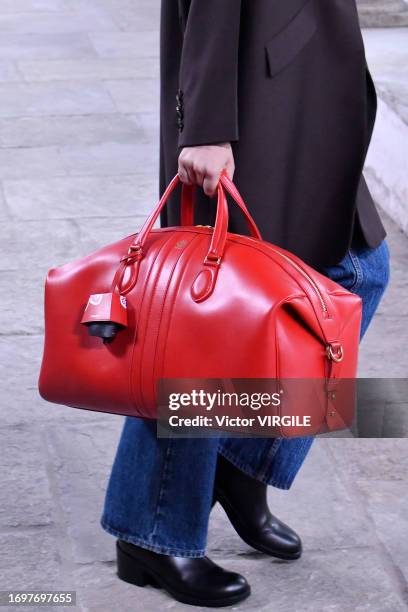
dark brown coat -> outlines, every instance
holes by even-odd
[[[377,246],[386,235],[362,175],[363,166],[376,115],[376,93],[367,67],[355,0],[177,0],[162,0],[161,43],[161,191],[177,171],[177,160],[181,147],[232,141],[236,167],[235,180],[265,239],[292,251],[315,267],[334,264],[341,260],[350,244],[355,229],[369,246]],[[212,224],[214,219],[214,201],[199,193],[195,223]],[[179,224],[178,200],[175,196],[161,218],[162,226]],[[237,210],[231,206],[230,231],[245,233],[245,227]]]

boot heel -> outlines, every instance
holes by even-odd
[[[153,581],[145,570],[141,568],[138,562],[122,550],[117,543],[117,576],[122,580],[129,583],[142,587],[146,586],[148,584],[153,584]]]

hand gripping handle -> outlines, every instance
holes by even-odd
[[[210,248],[207,257],[211,259],[222,257],[226,236],[228,224],[225,227],[225,221],[228,220],[228,212],[224,189],[229,193],[241,209],[247,221],[251,235],[257,239],[261,239],[261,235],[254,221],[235,186],[224,172],[220,178],[217,188],[217,216]],[[143,257],[143,247],[149,234],[172,193],[181,180],[177,174],[169,184],[162,196],[158,204],[144,224],[142,228],[129,248],[129,254],[137,259]],[[183,190],[182,211],[184,211],[183,220],[188,221],[192,220],[193,201],[191,186],[184,186]]]
[[[243,212],[248,224],[251,236],[261,240],[261,235],[254,221],[235,186],[224,172],[217,186],[217,209],[215,225],[208,251],[204,259],[204,265],[218,268],[222,260],[227,235],[229,218],[227,201],[225,191],[231,195]],[[120,289],[120,293],[125,294],[129,292],[135,284],[137,279],[139,262],[143,258],[145,243],[157,220],[162,210],[167,203],[170,196],[180,182],[180,178],[177,174],[169,184],[156,207],[149,216],[129,247],[128,252],[122,259],[112,284],[113,290],[120,285],[126,266],[134,263],[131,276],[125,287]],[[194,203],[193,190],[190,186],[183,186],[182,195],[182,220],[187,221],[192,220]]]
[[[224,171],[220,177],[220,181],[226,192],[230,194],[233,199],[241,209],[248,224],[250,235],[258,239],[262,239],[260,232],[254,220],[248,210],[241,196],[233,182],[232,182]],[[195,186],[183,184],[182,192],[181,211],[181,226],[190,226],[194,224],[194,202]]]

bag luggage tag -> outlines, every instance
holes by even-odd
[[[87,326],[89,335],[102,338],[104,344],[110,343],[115,337],[118,331],[127,326],[127,306],[126,297],[116,292],[93,294],[90,296],[82,318],[80,323]]]
[[[140,246],[135,248],[130,246],[127,253],[120,260],[120,264],[113,279],[110,293],[90,294],[81,322],[88,327],[88,331],[91,336],[101,337],[104,344],[112,342],[118,332],[127,326],[128,322],[127,313],[127,301],[124,294],[129,292],[134,286],[138,278],[139,264],[143,256]]]

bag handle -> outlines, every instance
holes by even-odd
[[[128,255],[137,260],[143,258],[143,248],[150,232],[152,231],[154,225],[163,209],[167,203],[170,196],[180,182],[180,178],[177,174],[171,181],[162,196],[158,204],[149,216],[143,225],[140,231],[135,237],[128,250]],[[217,205],[217,217],[208,254],[209,258],[217,258],[222,256],[223,248],[225,243],[227,227],[225,227],[228,223],[228,212],[225,195],[220,183],[217,185],[217,194],[218,198]]]
[[[126,295],[135,285],[137,280],[140,262],[144,256],[144,246],[149,234],[152,230],[155,223],[173,191],[180,182],[180,178],[177,174],[171,181],[164,192],[158,204],[149,216],[143,225],[140,231],[128,248],[127,254],[122,257],[118,268],[112,282],[111,291]],[[204,266],[219,266],[224,249],[228,226],[228,209],[225,194],[220,182],[217,187],[217,197],[218,195],[216,220],[214,230],[212,234],[210,246],[204,261]],[[131,274],[124,287],[121,286],[125,270],[129,265],[131,269]]]
[[[243,212],[248,223],[251,235],[256,238],[261,239],[261,235],[254,221],[246,207],[238,191],[228,177],[223,172],[217,186],[217,209],[215,225],[211,238],[209,249],[204,259],[203,264],[205,269],[212,268],[210,285],[211,291],[207,292],[205,296],[195,297],[196,301],[201,301],[210,295],[213,290],[224,251],[227,236],[229,215],[227,202],[224,188],[230,193]],[[181,181],[177,174],[171,181],[164,192],[158,204],[147,219],[129,247],[126,255],[121,258],[121,263],[112,282],[112,291],[119,291],[123,296],[135,286],[138,274],[139,262],[144,258],[144,246],[149,235],[162,210],[167,203],[170,196]],[[184,211],[184,219],[189,220],[193,213],[193,189],[186,189],[184,193],[184,197],[182,202]],[[126,267],[133,263],[130,278],[125,287],[119,289]]]
[[[225,190],[233,199],[241,209],[245,217],[248,224],[250,235],[258,239],[262,240],[262,237],[258,228],[253,218],[249,212],[240,193],[225,171],[223,171],[220,177],[220,181]],[[190,226],[194,225],[194,207],[195,201],[194,197],[195,193],[195,186],[191,185],[183,184],[182,190],[181,211],[181,226]]]
[[[208,254],[209,259],[218,259],[222,257],[223,249],[225,243],[227,228],[224,228],[226,216],[228,222],[228,209],[226,205],[226,200],[223,187],[229,192],[243,212],[248,223],[251,234],[254,238],[262,239],[256,224],[245,205],[238,191],[235,186],[230,180],[225,173],[222,173],[220,180],[217,186],[217,194],[218,198],[217,207],[217,216],[210,248]],[[177,174],[169,184],[156,207],[148,218],[130,246],[128,254],[138,259],[143,257],[143,248],[149,233],[150,233],[162,210],[167,203],[170,196],[181,180]],[[182,203],[184,211],[184,219],[190,220],[193,208],[192,188],[184,191],[184,198]]]

